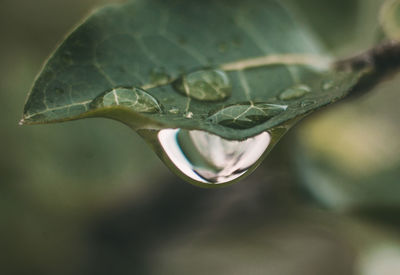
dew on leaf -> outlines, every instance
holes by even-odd
[[[291,100],[298,99],[302,97],[306,94],[311,92],[312,90],[309,86],[302,84],[298,84],[296,85],[291,87],[285,90],[279,95],[279,99],[282,100]]]
[[[287,109],[287,105],[283,105],[264,103],[245,103],[241,104],[238,104],[225,107],[215,112],[208,117],[207,121],[214,123],[224,126],[236,129],[246,129],[251,128],[265,122],[275,116],[281,113]]]
[[[314,100],[305,100],[301,102],[300,105],[302,108],[308,107],[315,104],[317,102]]]
[[[179,109],[177,108],[172,108],[168,110],[169,113],[174,114],[178,114],[179,113]]]
[[[179,92],[187,96],[197,100],[204,101],[220,101],[228,98],[231,94],[232,87],[228,75],[224,71],[213,69],[207,69],[205,70],[201,70],[186,74],[185,74],[173,83],[173,87]]]
[[[323,80],[322,87],[322,88],[324,91],[329,90],[335,86],[335,82],[332,80],[325,80],[324,82]]]
[[[145,91],[141,89],[137,88],[127,89],[129,88],[116,88],[112,90],[104,93],[98,97],[92,102],[91,107],[99,108],[103,107],[122,106],[127,107],[137,112],[142,113],[157,113],[161,112],[161,107],[157,100],[152,96]]]
[[[204,131],[195,130],[171,129],[164,129],[159,132],[157,136],[160,145],[169,162],[177,169],[187,177],[199,184],[207,185],[220,184],[226,183],[234,180],[245,174],[248,170],[258,165],[258,160],[261,158],[271,142],[271,137],[268,132],[264,132],[258,135],[242,141],[232,140],[228,140]]]
[[[193,114],[194,116],[193,112],[187,112],[185,115],[186,118],[193,118]]]

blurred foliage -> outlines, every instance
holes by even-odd
[[[305,178],[304,182],[317,198],[330,207],[345,210],[365,208],[396,208],[400,209],[400,138],[400,128],[398,124],[400,113],[398,106],[398,91],[399,79],[379,85],[376,92],[324,112],[316,119],[304,125],[299,130],[299,141],[301,145],[296,155],[299,164],[300,174]]]
[[[400,37],[400,1],[396,0],[389,0],[385,2],[381,9],[379,20],[380,18],[380,23],[385,34],[391,39],[399,41]]]
[[[3,0],[0,4],[1,60],[0,67],[1,131],[0,180],[0,246],[0,274],[270,274],[332,274],[351,275],[398,274],[399,252],[399,224],[396,218],[400,212],[389,205],[379,206],[375,201],[366,208],[340,214],[321,209],[308,194],[317,195],[302,186],[310,186],[308,177],[300,177],[291,159],[300,151],[311,163],[301,162],[301,171],[321,162],[313,157],[322,155],[328,169],[319,170],[323,174],[331,169],[343,176],[335,181],[350,186],[355,176],[363,185],[365,177],[374,181],[376,188],[369,192],[372,196],[389,182],[383,175],[387,170],[398,183],[398,138],[399,134],[396,82],[389,83],[362,99],[355,100],[321,113],[320,117],[298,127],[300,139],[293,133],[282,141],[258,170],[244,182],[218,190],[203,190],[182,182],[170,173],[138,136],[128,128],[110,120],[96,119],[44,126],[21,127],[17,125],[27,92],[46,57],[68,31],[95,6],[106,2],[98,0],[53,0],[19,1]],[[365,48],[374,43],[379,0],[348,1],[286,0],[311,27],[316,27],[326,45],[340,55],[346,55]],[[316,200],[335,209],[347,210],[327,203],[322,195]],[[389,183],[387,191],[395,198],[398,193]],[[331,145],[339,150],[326,150],[321,144]],[[347,122],[342,131],[336,126],[343,121]],[[351,191],[350,195],[357,198],[359,193]],[[361,161],[356,158],[358,154],[365,156]],[[342,133],[340,146],[336,142]]]

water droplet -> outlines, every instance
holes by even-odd
[[[169,109],[168,112],[174,114],[178,114],[179,113],[179,109],[177,108],[171,108],[173,109]]]
[[[279,114],[287,109],[287,105],[281,105],[265,103],[246,103],[242,104],[232,105],[219,110],[208,117],[208,121],[222,125],[228,127],[236,129],[248,129],[265,122],[275,116]]]
[[[325,80],[322,84],[322,88],[324,91],[329,90],[335,86],[335,82],[332,80]]]
[[[197,100],[208,101],[218,101],[223,100],[230,96],[232,88],[230,81],[227,75],[224,71],[213,69],[208,69],[206,70],[201,70],[186,74],[173,83],[174,88],[181,93],[192,98]]]
[[[300,106],[304,108],[304,107],[308,107],[315,104],[317,102],[314,100],[305,100],[301,102]]]
[[[98,97],[92,102],[91,107],[100,108],[98,107],[103,107],[122,106],[127,107],[137,112],[144,113],[154,113],[161,112],[161,107],[157,100],[152,96],[145,91],[141,89],[137,88],[130,88],[132,89],[124,88],[116,88],[112,90],[104,93]]]
[[[186,118],[193,118],[193,114],[194,116],[193,112],[187,112],[185,115]]]
[[[271,141],[271,137],[268,131],[242,141],[228,140],[212,134],[203,131],[195,130],[190,131],[179,129],[164,129],[159,132],[157,136],[159,142],[167,159],[182,173],[193,181],[205,185],[226,183],[236,179],[258,165],[258,160],[263,156]]]
[[[163,85],[168,84],[171,78],[170,75],[169,75],[166,73],[164,68],[156,68],[158,69],[153,69],[150,74],[150,82],[154,85]]]
[[[306,94],[311,92],[312,91],[310,87],[306,85],[302,84],[298,84],[285,90],[279,95],[279,99],[282,100],[292,100],[297,99],[302,97]]]

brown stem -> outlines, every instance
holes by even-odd
[[[357,94],[367,92],[386,79],[393,76],[396,72],[400,70],[400,42],[394,41],[390,41],[379,45],[367,51],[355,56],[336,62],[335,67],[340,70],[360,70],[364,69],[368,71],[356,86],[353,91],[353,94]]]

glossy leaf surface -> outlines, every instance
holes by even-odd
[[[178,128],[202,130],[230,139],[244,139],[255,135],[331,103],[345,96],[358,79],[359,72],[339,72],[329,68],[330,62],[313,37],[291,18],[290,14],[275,1],[252,0],[248,1],[184,1],[138,0],[122,4],[106,6],[93,14],[67,38],[51,57],[36,81],[26,104],[22,123],[30,124],[55,122],[97,116],[113,118],[122,121],[135,129],[153,129]],[[117,92],[132,91],[131,103],[116,101],[112,104],[97,104],[110,99],[99,98]],[[282,112],[265,112],[266,108],[256,106],[283,106]],[[222,117],[228,113],[232,118],[230,122]],[[306,87],[307,92],[295,90],[300,87]],[[131,105],[132,99],[138,101]]]

